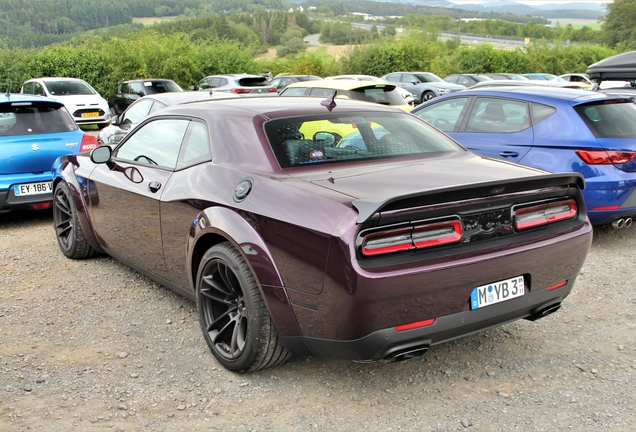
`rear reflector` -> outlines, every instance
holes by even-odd
[[[604,206],[600,207],[596,207],[589,210],[593,211],[607,211],[616,210],[620,209],[620,206]]]
[[[90,134],[86,133],[83,136],[82,141],[80,147],[80,152],[87,152],[92,150],[98,146],[98,142],[96,137]]]
[[[547,290],[550,291],[564,286],[567,285],[568,280],[564,280],[564,281],[557,283],[547,287]]]
[[[578,213],[576,202],[572,200],[558,202],[517,209],[514,212],[515,227],[519,230],[530,228],[569,219],[575,218]]]
[[[42,203],[37,203],[31,204],[31,206],[34,210],[38,210],[47,209],[51,206],[51,202],[44,202]]]
[[[422,321],[415,322],[403,325],[397,326],[396,325],[395,330],[399,332],[403,331],[410,330],[427,326],[434,324],[436,320],[433,318],[434,319],[430,319]]]
[[[636,152],[620,151],[607,151],[603,150],[597,151],[579,150],[575,150],[575,152],[582,160],[588,164],[593,165],[623,164],[627,163],[636,157]]]
[[[417,225],[377,232],[365,236],[362,242],[362,254],[366,256],[371,256],[415,249],[425,248],[447,244],[456,243],[461,241],[463,230],[460,220],[450,220],[452,221],[441,222],[424,225]]]

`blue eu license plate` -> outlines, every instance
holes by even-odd
[[[471,294],[471,309],[476,309],[495,304],[518,297],[523,296],[525,292],[524,280],[523,276],[519,276],[513,278],[488,284],[474,288]]]

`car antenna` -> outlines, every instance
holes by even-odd
[[[9,81],[8,83],[6,96],[9,97],[10,97],[11,82]]]
[[[337,105],[335,101],[335,98],[337,94],[337,91],[334,91],[332,95],[326,99],[320,102],[320,104],[326,107],[330,113]]]

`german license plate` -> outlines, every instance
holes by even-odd
[[[471,294],[471,309],[476,309],[495,304],[518,297],[523,296],[525,292],[524,280],[523,276],[519,276],[513,278],[488,284],[474,288]]]
[[[98,112],[83,112],[85,113],[81,113],[81,117],[84,118],[100,117]]]
[[[52,193],[52,182],[42,182],[25,184],[15,185],[14,188],[14,192],[16,196],[22,196],[43,194]]]

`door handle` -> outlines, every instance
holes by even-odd
[[[148,186],[150,190],[152,193],[156,193],[161,187],[161,183],[160,183],[156,181],[151,181]]]
[[[504,151],[499,153],[500,156],[506,158],[514,158],[519,156],[519,154],[518,152],[508,151]]]

